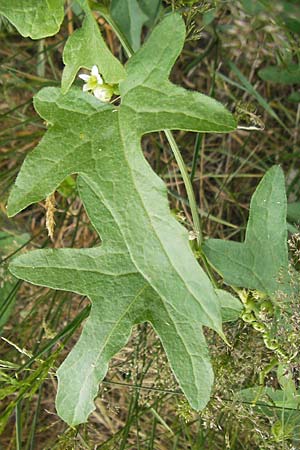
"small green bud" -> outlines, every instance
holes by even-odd
[[[262,323],[257,322],[253,322],[252,325],[254,329],[260,332],[266,331],[265,330],[265,325]]]
[[[272,339],[268,337],[266,338],[264,338],[264,343],[267,348],[271,350],[277,350],[278,348],[278,344],[276,340],[274,339]]]
[[[255,311],[257,308],[256,304],[253,299],[250,298],[249,300],[249,297],[245,304],[245,306],[246,310],[253,311]]]
[[[246,311],[242,313],[241,317],[244,322],[251,323],[255,321],[256,321],[256,319],[253,313],[252,312],[248,312]]]

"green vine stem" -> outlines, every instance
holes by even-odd
[[[194,228],[197,240],[198,247],[200,248],[203,240],[202,230],[196,202],[191,180],[179,149],[173,136],[172,132],[169,130],[163,130],[166,136],[174,155],[180,171],[184,182],[191,210]]]

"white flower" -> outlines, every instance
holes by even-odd
[[[98,69],[96,65],[94,65],[91,71],[91,75],[81,74],[79,76],[86,84],[83,85],[83,91],[86,91],[93,90],[99,85],[103,85],[103,80],[99,73]]]
[[[113,88],[109,85],[104,83],[96,65],[94,65],[91,71],[91,75],[79,74],[79,78],[81,78],[85,83],[83,86],[83,92],[91,91],[95,97],[103,102],[109,102],[113,94]]]

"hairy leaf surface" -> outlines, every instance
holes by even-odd
[[[107,47],[103,39],[98,26],[86,0],[77,0],[80,5],[83,9],[86,15],[82,25],[81,29],[75,31],[69,38],[64,49],[63,56],[63,60],[65,64],[62,80],[62,92],[66,93],[72,84],[79,69],[84,68],[91,69],[93,65],[97,66],[106,83],[114,84],[125,78],[125,70],[119,61],[112,54]]]
[[[58,32],[64,16],[64,0],[0,0],[0,14],[3,14],[17,29],[24,37],[30,37],[33,39],[38,39],[56,34]]]
[[[235,129],[235,120],[219,103],[199,93],[187,91],[170,83],[168,79],[169,73],[183,45],[185,34],[184,24],[180,16],[170,15],[154,30],[146,44],[130,60],[127,66],[127,77],[120,85],[122,101],[120,107],[104,104],[91,95],[72,88],[65,96],[57,88],[44,88],[35,98],[35,109],[50,124],[50,128],[38,146],[25,160],[9,200],[8,211],[11,216],[29,205],[46,197],[70,174],[78,172],[78,188],[89,217],[102,240],[101,247],[80,250],[64,249],[34,251],[15,259],[10,268],[16,276],[36,284],[86,294],[92,301],[91,313],[78,342],[59,370],[58,413],[70,424],[82,423],[94,408],[93,400],[97,394],[98,384],[105,375],[110,358],[126,344],[134,324],[144,321],[151,323],[161,339],[176,378],[192,406],[201,409],[209,399],[213,376],[206,345],[202,332],[202,325],[208,326],[222,334],[219,300],[208,278],[196,261],[189,247],[187,231],[170,215],[165,186],[148,165],[141,151],[140,142],[143,134],[168,128],[209,132],[226,132]]]
[[[287,205],[284,175],[279,166],[274,166],[267,172],[257,188],[251,200],[249,220],[247,227],[245,243],[241,243],[216,239],[209,239],[203,247],[206,256],[224,278],[225,282],[232,285],[253,289],[272,294],[279,289],[284,289],[285,278],[288,266],[287,235],[286,215]]]
[[[241,302],[238,298],[233,296],[233,295],[226,291],[221,289],[216,289],[216,293],[219,299],[220,304],[221,308],[222,322],[227,322],[234,321],[238,319],[243,309],[243,306]]]

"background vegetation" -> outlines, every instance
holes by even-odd
[[[47,236],[45,204],[33,205],[11,221],[6,218],[5,207],[7,196],[26,154],[38,143],[46,127],[33,110],[32,97],[41,88],[48,85],[59,85],[63,66],[61,56],[65,40],[81,22],[80,13],[69,0],[64,25],[56,36],[36,41],[22,38],[5,19],[1,19],[1,64],[0,197],[0,254],[1,258],[0,323],[2,338],[0,342],[1,415],[0,420],[0,449],[175,449],[296,449],[300,447],[299,434],[300,416],[287,416],[276,404],[266,408],[237,397],[235,393],[258,383],[259,372],[265,370],[272,359],[272,350],[266,349],[260,332],[241,320],[226,326],[225,331],[232,347],[227,347],[214,333],[207,331],[216,377],[215,389],[209,406],[199,414],[191,410],[173,379],[160,343],[150,326],[146,324],[136,327],[126,348],[113,359],[107,377],[101,385],[95,411],[87,424],[71,429],[56,416],[54,404],[56,389],[55,371],[80,334],[80,325],[88,315],[89,303],[85,298],[68,293],[51,291],[14,280],[7,270],[7,264],[14,255],[27,249],[47,247],[91,247],[98,240],[77,195],[74,178],[70,177],[62,184],[56,197],[55,228],[53,242]],[[295,1],[227,1],[204,2],[176,0],[163,2],[165,8],[177,8],[184,15],[188,31],[185,48],[172,73],[172,81],[188,88],[198,90],[219,100],[235,113],[242,125],[259,130],[240,130],[229,135],[198,135],[181,132],[175,135],[191,175],[206,236],[243,241],[247,221],[250,198],[261,177],[272,164],[280,164],[285,170],[289,203],[299,200],[300,183],[299,162],[299,106],[300,22],[299,3]],[[161,133],[144,137],[143,146],[146,158],[168,186],[170,205],[174,215],[191,230],[191,216],[183,182],[171,151]],[[109,25],[99,16],[99,25],[112,51],[125,63],[125,56]],[[280,386],[278,374],[270,370],[266,383],[276,389]],[[298,388],[300,365],[296,358],[292,364],[293,381]],[[299,240],[295,234],[291,241],[291,251],[297,265]],[[299,215],[290,213],[290,231],[296,234]],[[298,315],[291,324],[293,332],[298,333]],[[266,68],[274,65],[278,67],[275,73]]]

